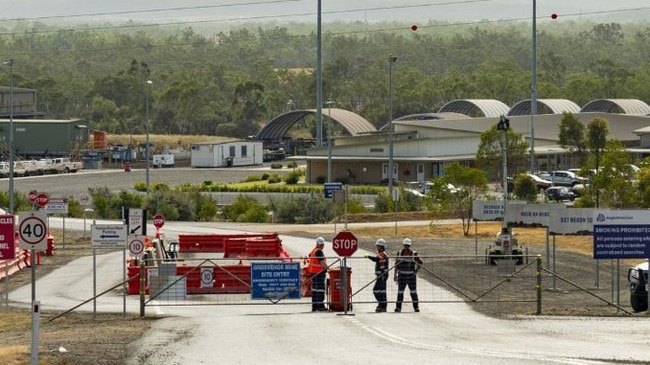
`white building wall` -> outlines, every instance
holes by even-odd
[[[232,156],[232,166],[246,166],[263,164],[263,149],[262,142],[252,141],[234,141],[236,142],[219,143],[209,144],[211,143],[191,145],[191,167],[224,167],[228,166],[228,159]]]

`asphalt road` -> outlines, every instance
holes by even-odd
[[[289,305],[241,306],[147,307],[148,314],[166,317],[154,323],[154,328],[138,343],[132,344],[133,358],[130,364],[295,364],[469,364],[565,364],[648,363],[650,359],[650,318],[616,318],[525,316],[508,319],[494,319],[478,314],[462,303],[439,303],[421,306],[422,313],[374,313],[370,304],[356,305],[352,315],[309,311],[308,299],[299,299],[306,301],[304,306]],[[67,309],[92,296],[95,277],[97,293],[122,280],[123,257],[121,251],[97,256],[94,273],[92,257],[82,258],[38,280],[36,286],[37,298],[45,309]],[[96,306],[98,311],[120,312],[125,304],[128,312],[138,313],[139,305],[136,297],[124,298],[115,292],[98,300]],[[165,226],[165,234],[172,236],[182,233],[233,233],[213,224],[168,222]],[[302,255],[312,246],[306,239],[282,235],[283,245],[293,257]],[[27,286],[10,293],[9,299],[29,305],[31,288]],[[83,221],[67,219],[66,228],[81,229]],[[353,264],[369,264],[369,260],[350,260]],[[79,310],[92,311],[92,301]],[[419,289],[426,290],[427,282],[419,281]],[[335,255],[326,244],[326,256]],[[52,218],[50,224],[56,226],[61,221]],[[359,250],[354,256],[361,256],[366,252]],[[353,288],[361,284],[353,281]],[[353,273],[360,268],[352,266]],[[392,297],[395,289],[390,287]]]

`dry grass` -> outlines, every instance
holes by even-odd
[[[190,150],[190,144],[212,142],[220,143],[234,140],[233,138],[213,136],[203,135],[165,135],[149,134],[149,141],[154,145],[154,149],[158,148],[163,149],[177,148],[181,147],[186,150]],[[123,135],[109,134],[107,137],[107,143],[113,145],[138,145],[146,143],[146,135],[137,134],[131,135]]]

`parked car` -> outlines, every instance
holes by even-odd
[[[647,261],[634,267],[628,269],[627,278],[630,284],[630,303],[633,309],[638,312],[648,310],[648,292],[646,288],[648,281],[648,272],[649,266]]]
[[[588,179],[581,177],[570,171],[552,171],[549,173],[540,174],[539,177],[550,181],[556,186],[566,186],[571,187],[578,184],[586,184],[590,181]]]
[[[554,200],[559,202],[564,201],[574,201],[576,197],[575,193],[571,191],[568,187],[562,186],[554,186],[546,189],[545,193],[549,200]]]

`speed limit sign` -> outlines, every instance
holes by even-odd
[[[19,235],[19,246],[21,249],[42,251],[47,249],[47,238],[48,234],[47,215],[45,211],[31,211],[29,212],[19,212],[19,219],[18,231]]]
[[[145,246],[144,241],[144,236],[129,236],[129,240],[128,244],[129,252],[130,256],[135,257],[142,258],[144,255]]]

